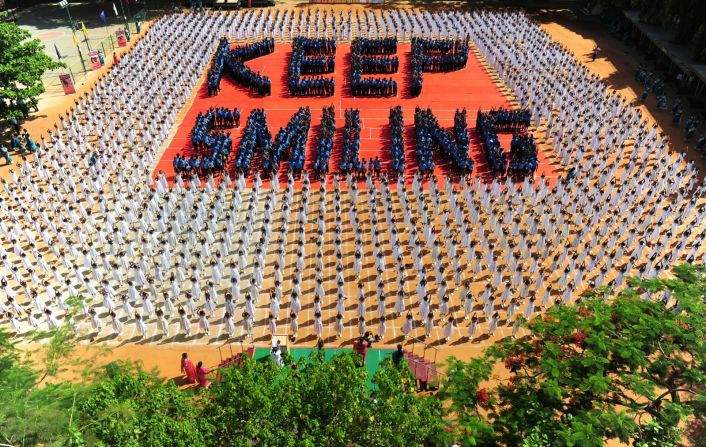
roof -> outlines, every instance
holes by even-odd
[[[639,11],[634,10],[624,11],[625,17],[629,20],[683,71],[688,74],[691,73],[698,77],[702,82],[706,83],[706,64],[698,64],[694,63],[688,46],[677,44],[672,42],[673,34],[657,26],[648,24],[641,22],[639,15]]]

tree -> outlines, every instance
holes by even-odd
[[[37,96],[45,91],[41,78],[45,71],[65,66],[64,64],[54,61],[43,52],[43,46],[38,39],[30,39],[30,33],[13,23],[0,23],[0,100],[0,116],[8,119],[12,117],[21,118],[28,104],[34,102]]]
[[[22,357],[21,353],[10,340],[8,333],[0,328],[0,407],[0,442],[17,446],[49,445],[54,446],[69,445],[72,438],[71,423],[74,404],[84,388],[80,385],[67,382],[49,383],[42,382],[48,377],[54,377],[61,368],[67,352],[65,345],[71,342],[62,331],[50,334],[51,338],[45,349],[45,353],[39,361],[40,369],[37,369],[37,364]]]
[[[395,366],[390,358],[385,358],[371,381],[375,387],[366,409],[369,413],[361,417],[370,423],[357,425],[358,429],[352,439],[354,446],[410,446],[419,445],[426,441],[427,445],[446,445],[448,423],[443,418],[445,412],[440,399],[421,396],[417,393],[416,382],[406,362],[401,362],[399,366]]]
[[[602,289],[587,294],[579,305],[556,307],[527,325],[534,335],[532,339],[506,340],[490,349],[491,358],[502,361],[509,378],[488,392],[493,400],[487,401],[486,420],[492,427],[497,438],[481,444],[549,446],[602,446],[609,438],[643,447],[677,445],[680,441],[680,429],[690,417],[704,421],[706,414],[706,347],[704,336],[706,281],[706,267],[685,265],[673,269],[677,279],[643,281],[631,278],[629,288],[616,296],[609,297],[609,291]],[[446,389],[455,410],[483,406],[474,397],[479,381],[488,378],[487,365],[473,367],[458,362],[454,370],[462,373],[450,374]],[[467,445],[486,438],[477,430],[463,436]],[[467,392],[457,392],[465,386],[471,387]]]
[[[495,434],[492,426],[485,417],[485,413],[494,400],[487,387],[481,387],[482,382],[489,380],[494,362],[487,355],[465,362],[452,357],[447,360],[447,378],[440,392],[440,398],[449,403],[451,423],[457,436],[464,447],[478,445],[495,445]]]
[[[692,39],[692,54],[695,60],[706,60],[706,24],[701,24]]]
[[[326,362],[321,354],[315,354],[294,364],[290,358],[283,369],[271,361],[258,362],[246,360],[244,365],[223,370],[219,381],[213,383],[205,395],[209,398],[202,414],[214,428],[208,444],[223,445],[307,446],[378,446],[421,445],[425,442],[443,438],[442,405],[435,397],[417,395],[408,366],[395,367],[391,362],[385,362],[373,379],[373,388],[368,387],[368,370],[359,366],[358,354],[346,353],[337,355]]]
[[[79,405],[80,416],[79,429],[80,433],[79,442],[89,445],[112,446],[167,446],[182,447],[198,445],[205,445],[203,425],[198,417],[200,409],[200,403],[194,395],[182,391],[171,381],[164,383],[156,376],[128,363],[110,363],[105,370],[105,376],[95,382]]]

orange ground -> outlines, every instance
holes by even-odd
[[[269,128],[274,136],[279,128],[284,126],[300,106],[306,105],[311,108],[312,120],[307,149],[306,165],[310,170],[314,159],[317,134],[323,107],[334,105],[337,116],[337,131],[330,166],[332,172],[337,169],[345,109],[359,108],[361,118],[361,136],[360,157],[366,159],[379,156],[385,170],[389,161],[388,120],[390,108],[399,105],[404,109],[407,176],[410,181],[416,169],[415,163],[414,113],[415,107],[431,107],[443,127],[451,128],[455,110],[466,107],[469,130],[472,138],[470,152],[475,164],[474,175],[482,175],[489,178],[485,156],[474,131],[476,110],[511,106],[510,102],[472,51],[467,65],[463,70],[447,73],[425,73],[422,94],[416,98],[410,98],[407,75],[411,56],[411,44],[399,44],[397,56],[401,59],[399,72],[391,76],[398,82],[398,98],[358,98],[350,96],[349,85],[350,44],[339,44],[337,48],[335,77],[336,93],[333,97],[290,97],[287,87],[287,64],[291,46],[287,44],[276,44],[274,53],[248,62],[251,68],[272,79],[272,96],[258,97],[232,81],[227,74],[222,78],[220,95],[208,97],[206,84],[203,79],[192,103],[154,172],[164,171],[170,181],[174,179],[172,161],[177,153],[189,155],[191,146],[190,133],[198,114],[212,107],[238,107],[241,112],[241,128],[232,130],[235,151],[250,111],[255,108],[266,109]],[[536,173],[554,177],[557,172],[540,150],[540,167]],[[500,134],[501,144],[509,152],[511,134]],[[286,181],[287,163],[282,162],[279,171],[281,181]],[[447,168],[436,158],[438,176],[447,173]],[[255,159],[252,168],[257,169],[259,165]]]

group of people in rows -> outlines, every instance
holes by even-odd
[[[188,156],[177,153],[172,162],[173,168],[175,173],[180,173],[186,175],[196,174],[206,176],[213,174],[217,175],[227,168],[227,161],[229,152],[219,155],[215,154],[208,156],[200,156],[194,155]]]
[[[298,176],[304,167],[309,130],[311,122],[311,113],[309,107],[301,107],[292,117],[285,128],[280,128],[271,146],[266,146],[267,150],[263,150],[261,167],[266,175],[275,174],[279,168],[280,160],[286,158],[288,161],[289,170]]]
[[[404,128],[403,112],[401,106],[397,106],[390,109],[389,117],[390,139],[390,155],[391,159],[390,170],[395,176],[403,176],[404,174],[406,164],[405,163]]]
[[[300,79],[290,77],[290,87],[289,91],[292,96],[333,96],[335,89],[335,79],[321,76],[315,76],[317,77],[298,78]]]
[[[235,47],[231,49],[230,42],[224,37],[220,41],[207,77],[208,93],[210,97],[218,94],[224,69],[228,68],[231,75],[238,82],[246,86],[262,96],[269,96],[271,92],[271,82],[269,78],[254,71],[245,65],[246,61],[269,54],[274,52],[274,39],[270,38],[261,40],[254,43]]]
[[[486,112],[478,111],[476,121],[476,128],[480,138],[488,161],[493,172],[501,176],[508,174],[515,176],[527,175],[537,169],[539,163],[535,141],[533,136],[527,132],[532,118],[528,109],[511,110],[500,108]],[[504,153],[497,135],[501,132],[513,133],[509,154]]]
[[[241,26],[230,29],[237,39],[259,39],[265,37],[277,37],[281,40],[290,40],[298,37],[321,38],[333,36],[337,40],[352,41],[354,36],[373,39],[387,38],[407,41],[414,37],[441,39],[456,37],[461,30],[447,26],[445,22],[445,14],[432,14],[427,11],[408,9],[387,9],[380,11],[338,11],[319,9],[312,13],[310,9],[300,11],[272,9],[255,10],[250,14],[246,14],[239,22]]]
[[[378,55],[376,56],[392,55],[397,53],[397,47],[398,43],[396,37],[370,38],[360,38],[353,39],[352,46],[356,47],[356,52],[363,55]]]
[[[271,151],[272,139],[271,133],[267,124],[267,115],[265,110],[261,108],[257,108],[252,110],[249,116],[238,146],[238,151],[235,157],[234,166],[236,172],[248,174],[250,171],[255,152],[258,148],[264,153],[268,153]]]
[[[508,109],[501,107],[496,109],[492,109],[487,112],[488,115],[493,118],[494,125],[503,131],[508,132],[526,130],[531,124],[531,113],[527,108],[513,109]]]
[[[412,38],[412,49],[413,57],[419,56],[415,62],[420,64],[424,72],[445,72],[456,71],[466,66],[468,58],[469,46],[469,41],[467,37],[465,40],[459,39],[444,39],[440,40],[419,38]]]
[[[539,164],[538,157],[538,153],[535,141],[535,137],[529,132],[513,133],[509,156],[510,162],[508,168],[510,174],[515,176],[526,175],[535,171]]]
[[[352,70],[364,74],[387,74],[396,73],[399,68],[399,59],[396,57],[378,57],[364,56],[353,53],[352,56]]]
[[[333,77],[324,77],[320,75],[334,72],[335,66],[336,41],[332,39],[313,39],[298,37],[292,41],[292,55],[289,62],[288,71],[288,86],[291,96],[333,96],[335,88],[335,81]],[[303,77],[303,75],[318,75],[315,77]]]
[[[493,173],[500,175],[504,175],[507,169],[507,158],[500,144],[498,133],[495,127],[496,118],[492,115],[479,110],[477,114],[476,123],[476,130],[480,138],[482,146],[484,150],[486,158]]]
[[[366,74],[395,73],[400,65],[397,57],[386,56],[378,57],[380,55],[388,55],[396,53],[397,43],[395,38],[381,39],[373,39],[357,38],[352,41],[351,50],[350,87],[352,96],[397,96],[397,82],[390,78],[380,78],[362,77]]]
[[[192,153],[190,157],[177,154],[172,162],[175,173],[185,173],[189,175],[192,171],[202,175],[216,174],[227,168],[228,162],[232,149],[232,135],[226,130],[240,124],[240,111],[236,107],[232,110],[222,107],[209,109],[206,113],[201,112],[197,115],[195,124],[191,132]]]
[[[500,107],[499,109],[491,109],[488,113],[493,119],[493,131],[500,132],[512,133],[512,137],[509,154],[508,174],[512,175],[515,177],[526,175],[533,173],[539,165],[538,156],[538,152],[534,136],[529,131],[531,123],[531,114],[529,110],[525,108],[511,110]]]
[[[311,121],[311,115],[309,107],[301,107],[292,117],[284,128],[280,128],[273,141],[268,126],[266,113],[264,109],[253,109],[249,117],[239,144],[238,153],[235,158],[234,165],[236,172],[249,172],[254,158],[260,154],[260,167],[267,175],[278,170],[282,161],[288,161],[288,168],[297,175],[304,167],[308,137]],[[216,110],[213,110],[202,116],[201,112],[197,118],[197,125],[192,132],[193,145],[195,149],[207,148],[213,151],[213,155],[221,154],[213,144],[217,144],[223,135],[227,135],[227,141],[230,145],[230,134],[223,134],[219,132],[209,132],[214,122],[212,117]],[[227,167],[229,151],[222,153],[223,157],[221,167]]]
[[[639,109],[599,80],[525,15],[516,11],[383,12],[367,23],[399,16],[401,25],[390,24],[391,31],[410,33],[418,26],[456,36],[469,34],[486,59],[513,92],[563,164],[575,168],[571,183],[527,175],[520,184],[497,178],[486,184],[479,176],[425,180],[416,172],[409,183],[400,175],[394,188],[383,175],[379,183],[368,174],[360,187],[353,170],[314,191],[305,170],[296,190],[293,172],[281,188],[276,174],[266,181],[241,169],[236,178],[178,174],[172,186],[164,173],[153,174],[157,151],[210,61],[211,43],[227,33],[257,31],[256,12],[166,15],[156,20],[142,39],[42,139],[34,158],[25,160],[4,179],[0,207],[0,314],[0,324],[19,334],[43,324],[50,329],[65,325],[98,341],[131,335],[140,340],[186,340],[223,341],[210,331],[220,329],[225,338],[274,334],[282,329],[298,340],[303,331],[322,338],[328,330],[341,338],[370,331],[374,324],[384,340],[393,321],[402,320],[401,336],[460,341],[477,340],[480,335],[522,335],[520,324],[548,307],[575,304],[585,289],[607,285],[620,290],[629,274],[649,278],[660,275],[677,262],[703,260],[706,210],[696,168],[677,153]],[[414,114],[426,146],[449,143],[436,134],[432,113],[421,110]],[[360,163],[356,146],[354,113],[347,113],[350,162]],[[255,114],[260,125],[245,140],[270,141],[264,110]],[[675,305],[674,297],[644,289],[640,298]],[[70,310],[68,297],[83,297],[78,315]],[[166,62],[170,69],[155,69]]]
[[[350,91],[353,96],[366,97],[379,97],[396,96],[398,91],[397,82],[391,78],[363,78],[360,71],[351,70]]]
[[[334,143],[334,138],[336,130],[335,109],[333,105],[322,108],[322,113],[321,124],[319,128],[315,150],[315,155],[313,165],[313,169],[314,173],[317,178],[325,178],[329,171],[329,165]]]
[[[340,171],[344,173],[354,172],[358,172],[361,164],[359,156],[361,123],[360,120],[360,113],[359,109],[346,109],[344,113],[345,120],[343,133],[342,150],[341,158],[339,166]]]
[[[399,66],[399,59],[395,56],[391,56],[397,52],[397,40],[393,38],[375,39],[355,38],[351,45],[351,70],[361,75],[366,74],[386,74],[397,73]]]
[[[211,128],[239,128],[240,126],[241,111],[235,106],[232,110],[226,107],[217,107],[215,108],[211,107],[207,113],[212,113],[212,121]],[[194,135],[192,129],[192,142],[195,146],[198,142],[194,140]]]
[[[466,118],[466,110],[456,110],[454,117],[454,128],[453,137],[440,126],[431,108],[423,109],[418,106],[415,110],[414,124],[417,143],[416,149],[418,170],[426,175],[433,173],[435,166],[433,159],[434,147],[438,148],[442,156],[458,174],[463,176],[471,173],[474,164],[469,155],[469,149],[470,139],[468,133]]]
[[[298,71],[299,75],[313,75],[333,73],[335,70],[335,56],[304,57],[295,59],[296,54],[293,50],[292,57],[293,61],[299,60]]]
[[[467,36],[465,40],[457,39],[432,39],[420,37],[414,37],[412,40],[412,54],[410,66],[410,92],[413,97],[417,97],[421,94],[423,81],[423,72],[446,72],[455,71],[465,67],[468,59],[469,43]]]

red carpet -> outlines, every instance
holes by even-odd
[[[378,155],[383,162],[383,170],[387,169],[389,149],[388,142],[389,128],[388,123],[389,109],[400,104],[404,109],[407,176],[409,180],[416,169],[415,139],[413,122],[415,106],[431,107],[441,125],[447,128],[453,127],[453,117],[456,109],[466,107],[471,141],[470,154],[475,163],[474,174],[490,178],[485,156],[478,142],[474,128],[476,113],[479,108],[483,110],[502,106],[509,107],[509,103],[472,52],[464,69],[449,73],[425,73],[421,95],[416,98],[409,97],[408,76],[411,44],[399,44],[397,56],[401,59],[399,72],[391,76],[398,82],[398,98],[355,98],[350,96],[348,78],[350,51],[350,44],[338,44],[336,56],[336,96],[326,98],[313,98],[290,97],[287,88],[287,63],[291,46],[286,44],[276,44],[274,53],[247,63],[252,69],[270,77],[272,81],[272,96],[259,97],[233,82],[227,74],[222,78],[220,95],[208,98],[206,83],[201,84],[196,98],[157,167],[156,172],[163,169],[171,183],[174,178],[172,160],[177,153],[191,154],[191,141],[189,135],[199,111],[205,111],[211,107],[238,107],[241,112],[241,128],[232,130],[235,152],[248,116],[253,108],[265,108],[273,139],[279,129],[285,125],[300,106],[310,106],[312,117],[306,159],[307,168],[313,163],[322,107],[335,105],[337,116],[337,131],[329,171],[337,171],[345,108],[359,108],[361,118],[361,136],[360,157],[367,159]],[[543,173],[549,177],[557,176],[555,169],[540,150],[538,175]],[[501,144],[505,151],[509,151],[511,134],[500,134]],[[434,158],[437,165],[436,174],[441,177],[447,172],[442,160]],[[287,163],[282,161],[279,172],[281,181],[286,179]],[[259,162],[254,158],[252,169],[259,169]]]

